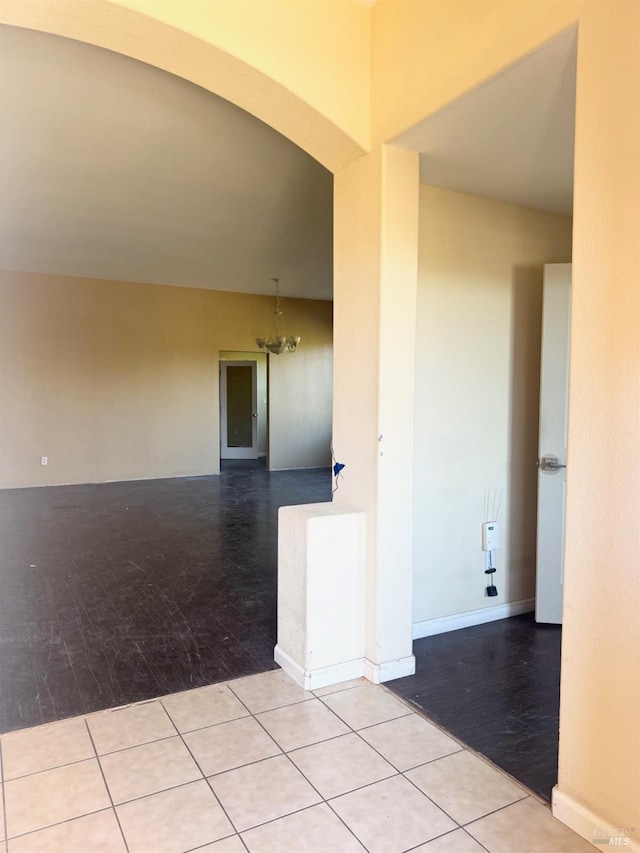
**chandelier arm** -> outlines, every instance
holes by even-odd
[[[280,279],[275,277],[271,279],[276,284],[276,304],[272,331],[273,331],[272,337],[266,338],[260,337],[256,338],[256,343],[261,351],[268,352],[278,355],[284,352],[295,352],[300,341],[300,336],[283,336],[280,332],[280,319],[283,315],[281,308],[281,300],[279,288]]]

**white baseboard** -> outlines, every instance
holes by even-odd
[[[306,690],[314,690],[362,677],[364,673],[364,663],[362,658],[314,670],[306,670],[278,645],[274,649],[274,661],[298,684]]]
[[[364,676],[373,683],[377,684],[414,674],[416,667],[415,657],[413,654],[400,659],[379,664],[375,664],[366,658],[364,660]]]
[[[375,684],[381,683],[415,673],[415,657],[411,655],[398,660],[379,664],[375,664],[365,658],[361,658],[331,666],[320,668],[316,670],[306,670],[285,651],[277,644],[274,649],[274,660],[294,681],[306,690],[313,690],[337,684],[364,676]]]
[[[300,466],[292,467],[270,468],[267,470],[280,472],[283,471],[295,471],[320,470],[325,469],[329,470],[331,467],[330,462],[325,465],[316,465]]]
[[[513,602],[500,604],[416,623],[413,626],[413,639],[419,639],[425,637],[499,620],[535,610],[535,598]]]
[[[640,853],[640,842],[630,837],[624,828],[611,826],[609,822],[561,791],[555,786],[552,792],[552,815],[598,849],[608,848],[612,846],[621,847],[630,853]]]
[[[45,488],[80,485],[97,485],[112,484],[147,481],[153,481],[169,479],[176,479],[199,478],[207,476],[220,476],[220,470],[193,474],[195,473],[183,474],[171,474],[143,477],[127,478],[123,479],[91,481],[84,480],[78,481],[66,481],[51,483],[45,483],[25,485],[0,485],[0,490],[10,490],[40,488]]]

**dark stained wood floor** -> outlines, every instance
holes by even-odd
[[[0,491],[0,733],[275,668],[273,653],[276,637],[277,555],[277,511],[279,506],[331,500],[330,469],[269,472],[244,463],[227,463],[219,476]]]
[[[557,776],[561,627],[536,624],[532,613],[414,641],[416,675],[389,682],[385,685],[404,698],[460,740],[484,756],[548,801]]]
[[[0,491],[0,733],[275,668],[272,652],[276,637],[277,515],[278,506],[331,500],[330,470],[267,472],[247,463],[227,463],[221,476]],[[557,776],[560,628],[536,625],[531,614],[416,641],[417,675],[386,684],[446,729],[548,800]]]

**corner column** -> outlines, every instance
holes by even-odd
[[[415,340],[418,243],[419,179],[418,155],[381,144],[370,153],[349,165],[334,176],[334,389],[333,440],[335,459],[345,465],[334,495],[334,504],[366,513],[364,675],[378,683],[415,672],[412,648],[413,503],[413,455]]]

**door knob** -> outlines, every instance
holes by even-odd
[[[253,414],[252,412],[252,417],[255,418],[259,417],[258,416],[258,414],[254,412]]]
[[[562,469],[567,467],[566,464],[561,464],[556,456],[549,455],[543,457],[539,459],[537,463],[538,467],[542,470],[549,471],[554,471]]]

